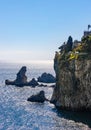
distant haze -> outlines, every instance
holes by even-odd
[[[18,51],[14,51],[10,50],[11,51],[1,51],[0,54],[0,60],[1,62],[5,62],[9,63],[7,62],[12,63],[39,63],[37,62],[42,63],[49,63],[53,62],[53,61],[52,57],[44,55],[46,54],[42,52],[38,52],[32,51],[33,52],[29,51],[20,51],[22,50]],[[50,56],[50,51],[49,54]]]
[[[4,68],[2,69],[6,68],[10,68],[10,69],[14,68],[18,68],[18,69],[22,67],[23,66],[25,66],[29,68],[34,68],[32,69],[36,68],[35,69],[37,68],[46,69],[44,68],[54,70],[54,69],[53,65],[54,67],[53,63],[54,64],[52,60],[44,60],[46,61],[40,60],[36,60],[26,61],[22,60],[24,61],[0,61],[0,67],[1,69]]]

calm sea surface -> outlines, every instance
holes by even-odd
[[[21,67],[22,66],[1,65],[0,68],[0,130],[90,130],[91,126],[91,113],[80,113],[64,111],[63,110],[58,111],[53,104],[51,104],[48,102],[42,103],[44,104],[38,103],[32,103],[27,101],[27,98],[31,96],[33,94],[35,94],[41,90],[44,90],[45,92],[46,97],[49,99],[51,98],[53,90],[52,88],[40,87],[33,88],[24,86],[26,87],[21,88],[13,86],[6,86],[4,82],[5,82],[5,78],[6,79],[14,80],[16,78],[16,74]],[[50,66],[39,67],[37,66],[28,66],[27,72],[26,75],[28,76],[28,80],[29,80],[34,77],[35,78],[36,78],[42,74],[44,72],[48,72],[53,74],[54,76],[54,71],[52,70]]]

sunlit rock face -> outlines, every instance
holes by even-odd
[[[77,59],[73,59],[69,61],[64,61],[57,57],[55,57],[54,63],[54,67],[56,74],[56,87],[54,89],[53,96],[52,94],[51,102],[55,104],[56,107],[63,108],[71,110],[91,110],[91,59],[88,59],[84,58],[76,60]]]

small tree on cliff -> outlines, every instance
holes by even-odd
[[[70,36],[69,35],[67,42],[66,48],[65,51],[67,52],[72,51],[73,42],[73,38]]]

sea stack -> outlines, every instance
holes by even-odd
[[[34,87],[40,84],[38,84],[38,83],[34,78],[28,82],[27,80],[27,76],[25,75],[26,73],[26,69],[27,71],[26,66],[23,66],[19,71],[17,74],[16,79],[14,81],[6,80],[5,79],[5,84],[8,85],[14,85],[20,87],[29,86]]]
[[[26,66],[23,66],[19,71],[17,74],[16,79],[14,81],[6,80],[5,79],[5,84],[8,85],[15,85],[20,87],[24,86],[27,82],[27,76],[25,75],[26,71]]]

